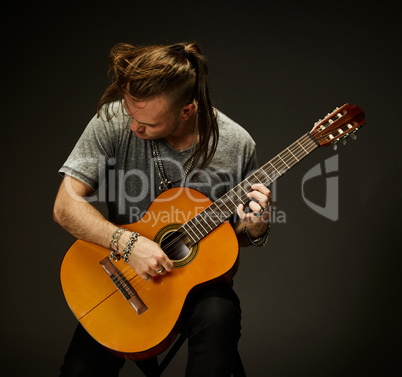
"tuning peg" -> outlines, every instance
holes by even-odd
[[[332,146],[333,145],[334,152],[335,151],[338,149],[338,144],[339,140],[335,140],[337,141],[333,142]]]
[[[357,138],[356,131],[355,131],[349,136],[353,139],[351,140],[356,140]]]
[[[342,140],[342,144],[345,145],[346,145],[347,141],[347,139],[348,135],[347,135],[343,137]]]

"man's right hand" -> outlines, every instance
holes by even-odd
[[[131,250],[131,253],[128,259],[129,266],[135,270],[135,272],[145,280],[148,280],[149,278],[158,274],[163,274],[166,272],[170,272],[173,268],[173,263],[163,251],[158,244],[140,235]],[[130,232],[124,232],[119,241],[119,250],[123,250],[125,248],[130,236]]]

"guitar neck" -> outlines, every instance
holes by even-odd
[[[309,132],[300,138],[269,161],[245,179],[180,228],[181,232],[185,233],[191,242],[189,247],[197,243],[225,221],[235,212],[238,205],[248,203],[249,199],[247,195],[251,190],[251,185],[259,183],[267,186],[271,184],[279,178],[319,146],[319,145]]]

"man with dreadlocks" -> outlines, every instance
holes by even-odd
[[[205,57],[195,43],[180,43],[175,45],[139,47],[120,43],[112,49],[110,56],[110,72],[112,81],[100,100],[96,116],[91,120],[60,171],[64,177],[54,205],[54,220],[75,237],[110,249],[111,258],[123,250],[122,259],[144,280],[171,273],[174,264],[156,242],[135,232],[130,232],[119,226],[140,220],[156,197],[163,191],[175,187],[188,187],[196,189],[213,201],[229,190],[257,168],[255,144],[247,132],[217,109],[212,106],[207,81],[207,65]],[[186,376],[223,377],[231,375],[240,335],[240,304],[230,282],[216,283],[189,295],[183,310],[183,330],[188,336],[188,360]],[[61,377],[117,376],[125,360],[109,352],[86,333],[82,326],[78,325],[61,370]],[[250,187],[248,205],[239,204],[236,215],[230,219],[240,246],[262,246],[268,240],[270,193],[266,187],[257,184]],[[108,215],[107,220],[88,200],[101,185],[106,180]]]

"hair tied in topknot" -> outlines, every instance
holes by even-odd
[[[180,50],[180,51],[190,63],[193,67],[196,73],[197,73],[197,66],[196,61],[193,55],[192,54],[188,52],[187,52],[184,48]]]

